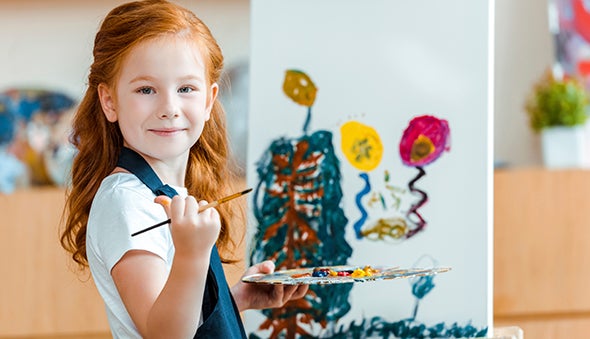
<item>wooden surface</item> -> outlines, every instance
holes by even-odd
[[[68,265],[68,257],[59,244],[58,229],[64,202],[64,190],[53,188],[46,188],[33,191],[19,191],[7,196],[0,194],[0,204],[2,213],[0,257],[3,262],[0,266],[0,275],[2,279],[0,294],[0,336],[41,335],[58,333],[101,332],[108,328],[105,311],[101,300],[91,280],[88,280],[88,275],[77,275]]]
[[[49,336],[60,337],[82,333],[91,333],[87,336],[92,338],[92,333],[97,333],[97,339],[109,332],[104,305],[88,273],[78,274],[72,266],[69,257],[59,244],[59,227],[65,196],[63,190],[58,188],[41,188],[32,190],[18,191],[10,195],[0,195],[0,214],[2,218],[0,225],[0,257],[2,261],[0,268],[0,338],[28,338]],[[232,284],[238,280],[243,272],[244,263],[240,261],[237,265],[226,267],[228,281]],[[236,235],[240,235],[241,229],[236,229]],[[239,248],[237,253],[243,253],[243,248]]]
[[[550,170],[537,168],[496,171],[494,181],[494,303],[495,325],[500,326],[516,325],[523,328],[525,337],[538,339],[549,338],[588,338],[590,331],[590,293],[588,289],[590,278],[590,185],[590,170]]]

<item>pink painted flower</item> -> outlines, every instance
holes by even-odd
[[[424,115],[413,118],[404,132],[399,146],[400,154],[402,161],[405,165],[414,167],[427,165],[439,158],[443,151],[450,151],[450,130],[447,121],[428,115]]]

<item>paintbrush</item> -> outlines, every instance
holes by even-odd
[[[252,187],[243,191],[224,197],[220,199],[199,207],[198,211],[199,213],[207,209],[211,208],[244,195],[252,191]],[[136,232],[131,234],[131,236],[135,236],[153,229],[169,223],[172,221],[169,219],[164,221]]]

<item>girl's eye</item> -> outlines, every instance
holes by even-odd
[[[141,94],[152,94],[154,92],[152,88],[148,87],[143,87],[137,90],[137,92]]]
[[[180,93],[189,93],[193,91],[193,88],[192,87],[184,86],[186,87],[182,87],[177,91]]]

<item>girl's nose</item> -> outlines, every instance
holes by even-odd
[[[172,94],[165,94],[162,99],[161,108],[159,112],[159,117],[162,119],[166,119],[175,118],[180,115],[180,111],[179,104],[176,100],[175,96]]]

